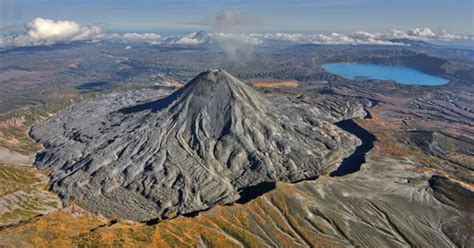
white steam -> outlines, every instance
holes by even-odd
[[[242,31],[242,29],[250,29],[260,24],[261,23],[258,18],[246,13],[244,13],[237,9],[226,9],[218,12],[214,18],[211,27],[219,31],[229,32],[236,31]]]

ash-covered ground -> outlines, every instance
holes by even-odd
[[[346,156],[361,142],[329,122],[335,114],[304,104],[296,104],[283,97],[266,97],[261,93],[222,70],[209,70],[200,74],[182,88],[167,96],[149,99],[145,104],[137,102],[145,100],[143,95],[126,93],[103,97],[98,100],[78,105],[43,123],[34,126],[30,133],[32,137],[44,145],[45,149],[37,156],[37,164],[41,170],[52,168],[51,179],[52,189],[63,197],[65,202],[72,200],[87,207],[91,211],[109,215],[114,213],[122,218],[143,221],[204,210],[216,205],[234,202],[240,198],[239,193],[247,188],[266,182],[294,182],[316,177],[335,170]],[[362,117],[366,114],[360,105],[355,105],[353,112]]]

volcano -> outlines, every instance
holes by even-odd
[[[122,218],[140,221],[165,218],[179,214],[185,214],[207,209],[215,205],[235,202],[242,197],[242,192],[264,183],[281,181],[293,182],[316,177],[333,171],[346,156],[360,143],[358,139],[303,108],[289,112],[290,101],[281,100],[276,101],[222,70],[208,70],[200,74],[182,88],[163,98],[137,103],[128,98],[129,94],[99,99],[78,105],[32,128],[30,135],[45,146],[37,156],[36,165],[41,169],[51,169],[50,182],[52,190],[59,193],[64,201],[73,200],[91,211],[108,215],[115,214]]]

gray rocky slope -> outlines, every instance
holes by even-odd
[[[168,96],[143,103],[136,102],[140,97],[132,93],[111,95],[91,102],[80,104],[31,129],[31,136],[44,145],[45,149],[38,154],[36,164],[41,169],[52,169],[51,186],[65,201],[73,199],[91,211],[110,215],[114,213],[123,218],[141,221],[204,210],[214,205],[233,202],[239,199],[241,190],[264,182],[286,181],[292,182],[314,177],[334,170],[343,158],[350,154],[360,141],[324,119],[324,114],[313,109],[299,108],[292,111],[294,104],[282,99],[274,101],[224,71],[210,70],[202,73],[185,86]]]

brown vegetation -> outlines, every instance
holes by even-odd
[[[127,223],[121,220],[112,225],[110,220],[105,220],[93,215],[86,215],[74,216],[68,208],[36,219],[23,225],[5,230],[2,234],[8,240],[13,237],[19,237],[15,242],[26,242],[36,247],[44,247],[51,246],[58,247],[71,246],[88,247],[92,246],[157,247],[193,247],[203,244],[214,247],[238,247],[242,245],[246,247],[262,247],[272,243],[292,247],[308,243],[314,246],[331,247],[339,247],[336,242],[322,234],[318,235],[305,231],[299,218],[289,204],[299,204],[295,200],[295,195],[298,191],[294,186],[280,183],[276,190],[245,205],[219,206],[192,218],[186,217],[179,217],[165,221],[153,226],[142,224]]]
[[[296,80],[282,81],[278,82],[268,81],[260,81],[252,80],[251,82],[255,87],[264,88],[270,88],[289,87],[297,87],[300,85],[299,82],[295,81]]]

